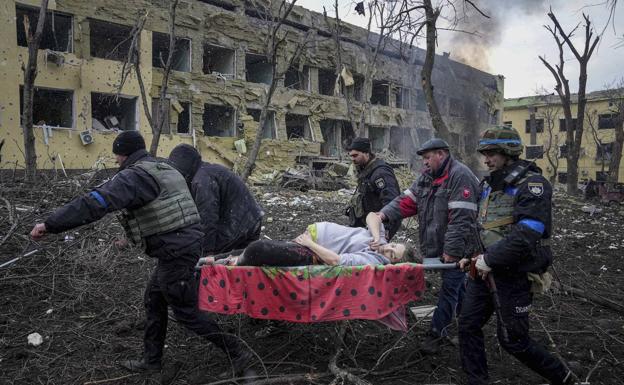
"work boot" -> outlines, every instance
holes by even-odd
[[[421,343],[420,350],[424,355],[430,355],[438,353],[440,349],[441,341],[442,337],[439,336],[433,332],[429,331]]]
[[[243,350],[239,355],[231,360],[231,368],[230,368],[218,375],[218,378],[223,379],[227,379],[231,377],[235,378],[240,376],[244,374],[252,359],[253,355],[251,351],[247,350]]]
[[[140,372],[157,371],[161,371],[161,362],[152,363],[148,363],[143,359],[138,360],[129,360],[121,361],[120,364],[123,367],[133,372]]]

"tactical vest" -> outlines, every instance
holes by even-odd
[[[358,177],[358,185],[356,191],[350,201],[350,206],[355,219],[364,218],[370,211],[379,211],[382,207],[381,203],[376,195],[372,196],[370,195],[375,191],[375,187],[371,184],[374,183],[368,179],[375,170],[380,167],[388,167],[380,158],[374,158],[365,168]]]
[[[187,186],[183,176],[171,166],[163,162],[142,161],[130,166],[142,169],[151,175],[159,185],[160,193],[158,197],[146,205],[134,210],[122,210],[120,221],[126,232],[128,238],[135,244],[140,244],[145,237],[165,233],[200,222],[200,217],[196,206]]]
[[[539,174],[529,171],[521,180],[512,185],[508,185],[502,190],[492,192],[491,186],[486,182],[484,182],[482,194],[481,194],[478,220],[481,230],[481,239],[486,250],[491,245],[503,238],[511,231],[511,226],[514,222],[513,216],[513,212],[515,196],[518,190],[516,186],[522,184],[530,176]]]

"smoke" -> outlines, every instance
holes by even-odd
[[[509,0],[485,0],[473,2],[482,12],[489,16],[489,19],[482,15],[466,2],[462,2],[462,7],[457,7],[455,13],[445,17],[455,21],[455,31],[451,32],[450,45],[451,58],[484,71],[490,72],[489,58],[490,50],[498,45],[501,41],[507,24],[514,19],[539,15],[543,15],[545,24],[547,21],[546,16],[551,2],[540,0],[523,0],[519,1]],[[519,41],[523,38],[518,36]]]

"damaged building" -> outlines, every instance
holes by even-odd
[[[426,51],[416,48],[409,52],[409,64],[390,41],[377,59],[370,89],[366,95],[365,78],[369,61],[367,42],[375,37],[362,28],[345,24],[341,37],[343,70],[338,72],[331,28],[321,14],[296,6],[282,27],[288,34],[284,50],[279,56],[285,72],[280,78],[263,127],[259,127],[260,112],[272,79],[272,67],[264,53],[267,26],[252,2],[241,0],[181,0],[177,9],[172,68],[166,96],[168,101],[159,149],[159,156],[166,156],[176,144],[187,143],[196,146],[206,160],[220,163],[233,168],[241,167],[245,149],[251,148],[257,130],[261,129],[263,138],[255,172],[262,173],[285,169],[298,162],[321,167],[325,164],[348,158],[344,147],[357,134],[352,124],[354,116],[365,121],[365,135],[371,138],[374,150],[394,165],[411,164],[415,161],[414,149],[433,135],[420,78]],[[109,150],[116,134],[121,130],[140,130],[149,146],[152,133],[144,111],[146,105],[157,119],[161,115],[158,106],[165,64],[170,48],[168,2],[160,0],[58,0],[50,2],[39,53],[34,99],[34,122],[39,168],[56,168],[61,161],[66,169],[87,169],[102,163],[114,168]],[[503,100],[503,77],[488,74],[452,60],[447,53],[436,57],[433,79],[436,100],[450,130],[452,146],[468,152],[476,147],[477,134],[487,124],[500,123]],[[23,167],[23,141],[20,120],[23,73],[21,69],[28,57],[25,18],[33,29],[39,14],[39,0],[2,1],[0,12],[3,41],[0,57],[0,80],[6,89],[0,96],[0,136],[6,143],[2,150],[2,169]],[[149,9],[144,29],[140,35],[140,56],[138,60],[148,100],[144,103],[134,71],[119,92],[122,66],[128,55],[133,25]],[[288,67],[288,58],[305,36],[308,40],[300,57]],[[351,116],[347,104],[347,96],[351,102]],[[242,139],[246,146],[234,145]]]

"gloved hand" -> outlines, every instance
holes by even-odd
[[[481,254],[476,257],[476,262],[475,266],[477,270],[479,275],[482,279],[486,279],[488,274],[492,269],[486,264],[483,253]]]

